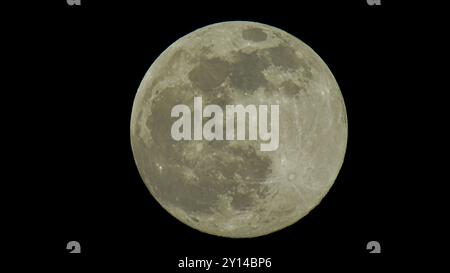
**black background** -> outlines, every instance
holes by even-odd
[[[381,6],[370,6],[364,1],[274,1],[266,3],[254,1],[223,1],[146,4],[128,1],[82,1],[82,6],[69,6],[63,0],[20,7],[27,12],[7,22],[17,30],[11,31],[17,43],[13,52],[19,72],[18,86],[24,86],[13,96],[21,101],[21,112],[12,104],[12,113],[22,121],[14,124],[16,132],[11,134],[19,143],[11,160],[23,167],[14,169],[16,184],[23,185],[23,202],[16,201],[23,214],[15,214],[22,225],[13,236],[16,243],[18,253],[28,253],[32,244],[33,253],[75,264],[94,263],[107,259],[111,261],[132,261],[147,270],[156,272],[177,270],[178,259],[186,257],[221,261],[221,257],[271,257],[273,268],[259,271],[280,272],[280,268],[296,270],[306,263],[319,259],[318,268],[329,266],[328,261],[336,257],[349,262],[362,261],[370,265],[383,265],[418,251],[410,240],[418,241],[416,224],[410,217],[420,212],[408,202],[415,199],[408,190],[414,188],[414,180],[404,174],[414,168],[409,133],[411,101],[419,98],[418,90],[403,83],[415,76],[405,72],[410,67],[415,37],[409,35],[421,27],[406,6],[396,7],[384,0]],[[243,20],[260,22],[280,28],[297,37],[314,49],[327,64],[337,80],[346,103],[349,127],[348,145],[344,163],[333,188],[317,207],[299,222],[273,234],[253,239],[232,239],[216,237],[193,230],[168,214],[151,196],[141,179],[134,162],[130,144],[129,125],[133,99],[144,74],[159,54],[180,37],[202,26],[227,20]],[[72,240],[81,242],[82,254],[68,254],[66,243]],[[382,254],[369,254],[365,245],[372,240],[380,241]]]

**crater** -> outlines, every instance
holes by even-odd
[[[263,41],[267,39],[267,35],[262,29],[258,28],[250,28],[243,30],[242,35],[243,39],[248,40],[255,42],[259,42]]]
[[[254,202],[253,198],[248,194],[235,193],[232,197],[231,206],[234,208],[232,209],[240,210],[244,210],[252,207],[252,206]]]
[[[251,181],[265,181],[268,176],[270,175],[272,162],[268,155],[257,153],[256,149],[252,146],[245,146],[230,146],[229,149],[231,152],[231,154],[235,159],[230,162],[228,171],[233,173],[237,173],[240,177],[245,178],[249,177]]]
[[[283,94],[289,97],[292,97],[300,93],[303,89],[297,85],[291,80],[286,80],[288,81],[284,81],[281,86]]]
[[[186,51],[183,49],[180,49],[176,50],[167,62],[167,69],[164,70],[165,72],[170,73],[176,65],[177,65],[183,62],[186,55],[188,55]]]
[[[225,88],[221,86],[215,88],[213,93],[209,92],[204,93],[202,94],[203,100],[203,105],[207,105],[212,104],[218,105],[224,109],[225,109],[226,105],[234,104],[233,103],[233,99],[231,96],[230,91]],[[205,119],[204,122],[206,121]]]
[[[218,199],[216,189],[207,184],[205,180],[200,180],[198,184],[189,183],[186,179],[182,172],[182,168],[176,164],[167,164],[166,166],[169,170],[159,177],[155,177],[152,181],[159,189],[159,198],[169,203],[174,206],[178,207],[188,213],[209,213]]]
[[[300,62],[300,63],[303,68],[302,76],[307,80],[311,80],[313,76],[311,71],[311,67],[310,66],[305,60],[301,59]]]
[[[210,92],[224,82],[229,73],[229,64],[225,61],[220,58],[216,57],[211,59],[201,60],[198,65],[189,72],[188,76],[194,87],[198,88],[205,92]]]
[[[284,69],[295,69],[299,67],[300,65],[300,60],[293,49],[287,46],[283,45],[279,45],[279,46],[267,49],[271,60],[273,64],[280,67]]]
[[[231,85],[234,87],[239,89],[244,92],[249,92],[253,93],[258,87],[267,85],[267,81],[262,71],[269,66],[269,62],[265,58],[258,56],[256,52],[248,53],[244,53],[240,51],[236,53],[238,61],[232,65],[231,64],[230,75]]]
[[[159,148],[165,153],[173,151],[172,144],[176,143],[171,136],[171,127],[174,120],[170,114],[173,106],[179,104],[184,104],[191,105],[193,100],[193,93],[186,92],[189,88],[186,84],[174,87],[169,87],[161,91],[157,97],[151,103],[152,114],[146,118],[146,126],[149,130],[154,141]]]

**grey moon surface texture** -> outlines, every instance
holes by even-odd
[[[174,42],[156,59],[145,75],[137,91],[132,110],[130,129],[132,151],[140,175],[151,194],[166,211],[185,224],[200,231],[213,235],[236,238],[257,237],[275,232],[295,223],[317,206],[332,186],[343,163],[347,144],[347,119],[344,101],[336,80],[323,60],[308,46],[297,38],[282,30],[265,24],[241,21],[232,21],[209,25],[194,31]],[[225,109],[226,105],[279,105],[279,148],[272,151],[260,151],[261,140],[174,140],[171,135],[172,124],[178,119],[171,116],[171,110],[175,105],[184,104],[193,109],[194,97],[202,97],[203,106],[213,104]]]

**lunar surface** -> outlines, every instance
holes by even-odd
[[[132,150],[139,173],[153,197],[173,216],[188,226],[209,234],[237,238],[262,236],[284,228],[298,221],[316,207],[332,186],[343,163],[347,141],[347,119],[344,101],[336,80],[322,59],[307,45],[295,37],[280,29],[260,23],[236,21],[214,24],[201,28],[181,38],[168,47],[149,68],[139,87],[133,105],[130,130]],[[193,109],[195,97],[202,97],[203,105],[217,105],[225,109],[226,105],[279,105],[279,147],[272,151],[260,151],[261,140],[174,140],[171,135],[171,127],[178,118],[170,116],[174,105],[184,104]],[[203,117],[203,125],[210,118]]]

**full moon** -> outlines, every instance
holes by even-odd
[[[308,46],[297,38],[280,29],[261,23],[238,21],[232,21],[209,25],[191,32],[173,43],[151,65],[138,88],[132,109],[130,129],[132,151],[140,175],[151,194],[164,209],[183,223],[195,229],[213,235],[236,238],[256,237],[272,233],[295,223],[317,206],[332,186],[343,163],[347,142],[347,119],[344,101],[336,80],[323,60]],[[174,106],[182,104],[194,111],[194,99],[201,97],[203,105],[215,105],[225,110],[228,105],[268,105],[279,105],[279,135],[277,148],[266,151],[260,149],[260,144],[268,142],[262,139],[228,140],[185,139],[175,140],[171,134],[172,126],[179,118],[170,114]],[[246,115],[245,124],[248,130],[252,118],[262,118]],[[201,121],[204,125],[213,116],[203,116]]]

